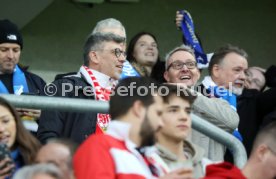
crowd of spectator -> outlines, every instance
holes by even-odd
[[[183,44],[169,50],[163,62],[159,55],[158,43],[155,35],[148,32],[138,32],[127,45],[126,29],[118,19],[108,18],[98,22],[83,44],[83,64],[73,72],[57,75],[53,82],[57,89],[54,97],[103,101],[109,102],[109,110],[108,114],[97,112],[81,112],[16,108],[0,96],[0,179],[45,179],[89,179],[93,178],[108,179],[112,178],[133,179],[153,178],[168,179],[216,178],[251,179],[276,179],[276,87],[276,66],[273,65],[267,69],[250,66],[248,62],[248,54],[239,47],[228,44],[217,49],[209,60],[208,70],[209,74],[200,81],[201,71],[199,58],[203,51],[192,44],[189,37],[183,33]],[[20,56],[23,49],[23,38],[16,25],[8,20],[0,20],[0,94],[48,96],[44,90],[47,86],[42,78],[28,71],[28,68],[20,64]],[[235,166],[231,158],[232,153],[222,144],[208,136],[192,128],[192,113],[235,137],[244,145],[249,158],[244,167],[240,169]],[[124,71],[124,64],[129,61],[137,75],[121,78]],[[185,13],[177,11],[175,21],[178,29],[184,29]],[[38,127],[29,129],[26,124],[26,120],[33,121]],[[198,34],[193,34],[196,39]],[[66,86],[72,90],[65,89]]]

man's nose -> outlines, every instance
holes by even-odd
[[[180,70],[183,71],[188,71],[189,70],[187,66],[186,65],[185,63]]]
[[[246,75],[244,71],[242,72],[241,72],[240,76],[239,74],[240,79],[245,80],[247,76]]]
[[[126,55],[122,55],[124,54],[120,55],[118,59],[120,61],[118,62],[124,63],[126,60]]]
[[[185,110],[181,110],[179,114],[180,119],[184,121],[187,121],[188,117],[189,117],[186,111]]]
[[[13,50],[8,50],[7,53],[8,58],[14,58],[14,54]]]

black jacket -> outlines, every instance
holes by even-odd
[[[25,76],[27,84],[29,91],[28,95],[44,95],[44,88],[46,84],[44,80],[40,77],[37,75],[27,71],[26,69],[19,67],[23,72]],[[12,78],[12,74],[10,77],[10,80],[6,81],[3,81],[3,82],[10,93],[13,93]],[[7,81],[7,85],[6,83]]]
[[[238,97],[238,113],[240,117],[239,130],[241,133],[244,139],[243,143],[245,147],[248,154],[249,155],[251,151],[255,137],[259,130],[259,128],[262,124],[263,122],[263,118],[267,115],[272,112],[276,109],[276,88],[271,88],[263,92],[260,92],[254,89],[244,89],[242,95]]]
[[[240,118],[240,122],[238,128],[243,138],[243,143],[247,152],[247,153],[249,157],[253,144],[253,142],[257,133],[260,124],[260,120],[259,122],[257,116],[258,111],[257,104],[258,96],[262,93],[257,90],[253,89],[244,89],[242,94],[236,99],[238,99],[237,104],[237,111],[238,113]]]
[[[44,80],[38,76],[34,74],[27,71],[24,71],[24,72],[26,79],[29,90],[29,93],[33,95],[44,95],[44,88],[46,84]]]
[[[81,113],[77,112],[59,112],[58,110],[54,111],[48,111],[44,110],[46,111],[42,111],[41,117],[39,122],[39,126],[37,134],[38,139],[44,144],[49,138],[68,138],[80,144],[91,134],[95,132],[97,120],[97,114],[92,112]],[[68,77],[64,77],[58,76],[60,77],[53,82],[57,88],[57,92],[55,96],[63,97],[93,100],[95,96],[89,95],[84,95],[90,92],[88,92],[83,89],[92,89],[90,85],[83,79],[79,77],[73,76]],[[75,87],[78,86],[78,90],[73,90],[69,92],[62,94],[62,84],[71,85],[76,89]]]

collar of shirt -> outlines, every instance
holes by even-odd
[[[137,146],[134,142],[129,139],[129,132],[131,128],[131,124],[117,120],[112,120],[109,124],[106,134],[111,136],[119,140],[121,140],[125,142],[126,147],[130,152],[136,156],[143,166],[149,177],[146,178],[151,178],[152,179],[156,177],[152,176],[151,172],[143,157],[136,148],[137,148]]]
[[[204,81],[203,79],[202,83],[207,90],[209,87],[213,87],[217,86],[210,76],[205,76]]]
[[[109,76],[102,73],[98,71],[91,69],[98,82],[101,87],[107,89],[111,90],[117,83],[118,81],[110,77]]]
[[[106,133],[110,135],[119,140],[121,140],[128,141],[128,142],[131,147],[132,148],[136,148],[136,144],[132,142],[129,138],[129,133],[131,126],[131,124],[124,122],[116,120],[112,120],[114,121],[111,121],[107,130]]]

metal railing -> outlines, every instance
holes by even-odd
[[[244,147],[242,143],[236,138],[232,135],[228,133],[214,125],[199,117],[197,115],[191,114],[192,122],[192,127],[196,130],[206,135],[220,143],[224,145],[232,152],[234,160],[235,165],[240,168],[242,168],[245,164],[247,160],[247,155]]]
[[[58,97],[34,96],[23,95],[19,96],[13,95],[4,95],[0,95],[0,96],[6,99],[16,107],[27,108],[52,110],[52,109],[64,111],[69,111],[82,112],[91,111],[105,113],[108,111],[109,103],[105,102],[91,100],[79,99],[74,99]],[[217,127],[201,118],[193,114],[192,115],[192,127],[198,131],[206,135],[220,143],[226,146],[233,154],[234,162],[237,167],[242,168],[245,164],[247,160],[247,157],[245,149],[243,145],[240,141],[230,134]]]

